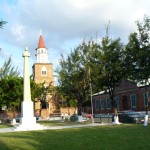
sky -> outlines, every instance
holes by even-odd
[[[16,66],[20,72],[22,77],[23,71],[23,59],[22,55],[26,46],[31,54],[30,61],[30,74],[32,74],[32,65],[36,62],[35,51],[37,47],[41,29],[45,44],[48,49],[49,56],[49,60],[53,65],[54,71],[59,66],[59,62],[61,54],[66,55],[85,39],[98,37],[98,39],[102,38],[105,35],[106,27],[110,21],[110,29],[109,34],[112,38],[116,38],[120,37],[123,43],[127,42],[129,34],[134,31],[136,31],[136,25],[135,21],[143,19],[144,15],[150,16],[150,0],[0,0],[0,19],[8,22],[5,24],[3,29],[0,29],[0,46],[1,50],[0,55],[0,66],[4,65],[4,61],[7,61],[10,56],[12,57],[13,63],[12,65]]]

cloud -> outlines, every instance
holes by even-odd
[[[24,26],[23,25],[15,24],[15,26],[13,26],[11,30],[13,35],[16,37],[16,41],[18,42],[24,40],[25,40],[24,31]]]
[[[97,32],[100,37],[104,36],[105,32],[105,27],[110,20],[110,33],[112,37],[121,37],[122,41],[127,41],[128,34],[137,28],[135,22],[137,19],[141,20],[145,14],[150,15],[150,4],[149,0],[130,0],[60,0],[13,0],[13,3],[8,3],[8,1],[2,0],[0,6],[0,13],[2,13],[4,17],[3,20],[9,21],[4,28],[4,29],[0,31],[0,40],[16,46],[22,51],[27,45],[31,53],[31,57],[35,59],[35,49],[38,43],[40,29],[42,29],[44,40],[46,45],[49,50],[50,60],[56,64],[60,57],[60,53],[67,53],[84,38],[87,37],[94,36]],[[52,56],[56,54],[56,57]]]

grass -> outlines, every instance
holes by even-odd
[[[57,121],[38,121],[37,123],[41,124],[45,126],[64,126],[79,125],[90,124],[91,122],[91,120],[90,120],[83,122],[78,122],[64,121],[59,121],[55,120]],[[11,123],[2,123],[4,124],[0,124],[0,129],[3,128],[8,128],[13,126],[9,124]]]
[[[13,126],[9,124],[11,123],[6,123],[4,124],[0,124],[0,129],[3,128],[8,128]]]
[[[67,126],[76,125],[89,124],[91,123],[91,120],[87,120],[89,121],[82,122],[78,122],[64,121],[41,121],[37,122],[39,123],[46,126]]]
[[[99,126],[95,127],[75,128],[70,129],[52,130],[35,131],[29,132],[22,132],[4,133],[0,133],[0,150],[50,150],[48,149],[55,150],[136,150],[146,150],[150,149],[150,141],[149,143],[150,135],[150,126],[144,127],[144,126],[140,124],[136,125],[136,124],[132,125],[122,124],[124,125],[114,126]]]

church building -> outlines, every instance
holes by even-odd
[[[54,86],[54,81],[53,68],[53,64],[49,62],[48,53],[48,49],[46,48],[42,34],[41,34],[39,38],[38,47],[37,45],[36,52],[36,64],[35,62],[32,68],[33,68],[33,79],[37,84],[44,83],[46,83],[43,85],[48,86],[50,84]],[[46,102],[42,102],[46,104],[42,104],[39,100],[35,101],[35,114],[38,116],[41,109],[41,115],[43,119],[49,117],[49,115],[54,113],[56,109],[55,97],[49,94],[46,97]]]

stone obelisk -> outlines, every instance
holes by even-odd
[[[24,79],[23,86],[23,98],[21,113],[22,114],[21,123],[22,124],[26,126],[28,126],[32,125],[36,123],[36,118],[34,117],[33,102],[31,100],[31,94],[30,83],[29,68],[29,61],[30,53],[29,53],[27,48],[26,48],[23,55],[24,59],[24,71],[23,75]]]
[[[20,121],[20,125],[15,128],[15,130],[22,131],[32,130],[45,129],[41,125],[36,123],[36,117],[34,117],[34,111],[33,102],[31,100],[31,92],[30,83],[29,66],[29,60],[30,54],[27,48],[25,48],[25,50],[23,54],[24,60],[24,70],[23,75],[24,79],[23,86],[23,101],[21,105],[21,115],[22,117]]]

